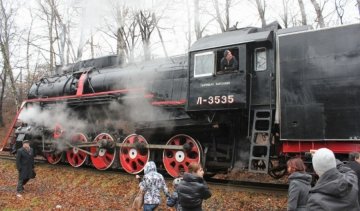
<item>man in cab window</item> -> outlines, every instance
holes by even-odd
[[[225,50],[224,52],[224,56],[221,60],[221,71],[233,71],[238,69],[238,61],[236,59],[232,54],[230,50]]]

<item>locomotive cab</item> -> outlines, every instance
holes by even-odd
[[[206,37],[205,37],[194,43],[190,50],[189,57],[188,92],[187,96],[188,98],[186,107],[187,111],[221,110],[236,109],[246,109],[249,105],[249,86],[252,86],[253,91],[262,95],[266,95],[265,100],[268,106],[270,98],[268,93],[270,89],[271,78],[268,70],[273,71],[273,62],[268,62],[269,59],[274,59],[273,51],[268,50],[272,48],[272,40],[273,34],[272,30],[263,31],[259,31],[255,28],[246,28]],[[254,98],[256,104],[264,103],[264,97],[256,94],[251,97]],[[255,79],[253,84],[248,83],[250,79],[254,80],[249,76],[258,71],[258,78]],[[229,52],[232,54],[233,58],[227,61],[225,59]],[[224,62],[231,66],[224,68]],[[260,98],[261,101],[255,99]]]

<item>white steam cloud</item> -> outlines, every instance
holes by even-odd
[[[44,126],[50,129],[54,129],[58,125],[60,125],[63,131],[70,135],[75,133],[84,132],[86,129],[87,123],[79,119],[77,115],[63,104],[59,104],[54,106],[55,107],[47,108],[47,107],[42,109],[39,105],[32,105],[24,108],[20,114],[18,119],[30,125]]]

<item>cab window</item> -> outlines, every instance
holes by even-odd
[[[255,65],[255,71],[263,71],[267,69],[267,59],[266,48],[262,47],[263,48],[259,48],[255,49],[255,53],[254,58],[255,56],[255,62],[254,67]]]
[[[214,69],[215,65],[214,58],[214,52],[203,52],[205,53],[201,53],[195,54],[194,59],[194,77],[197,77],[210,76],[214,74]]]
[[[222,49],[217,51],[217,74],[221,74],[233,72],[238,70],[239,68],[239,62],[238,64],[239,58],[239,49],[237,48],[228,48],[226,49]]]

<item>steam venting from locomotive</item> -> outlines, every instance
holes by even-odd
[[[50,129],[54,129],[58,124],[62,127],[64,131],[66,131],[70,134],[79,131],[84,131],[88,123],[80,119],[77,114],[69,109],[63,104],[60,104],[55,106],[50,109],[44,108],[42,109],[40,106],[36,105],[26,108],[21,112],[19,116],[19,120],[30,125],[36,125],[45,127]]]

